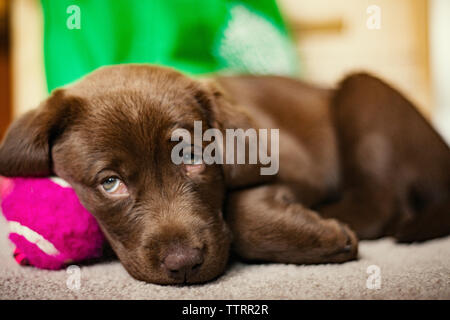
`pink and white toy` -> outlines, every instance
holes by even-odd
[[[14,257],[20,265],[30,265],[44,269],[60,269],[69,264],[101,256],[105,239],[95,219],[81,204],[73,189],[63,180],[59,178],[6,178],[0,177],[0,194],[1,208],[9,226],[9,238],[15,245]]]

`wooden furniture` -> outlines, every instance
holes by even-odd
[[[11,114],[10,75],[10,66],[9,43],[9,10],[7,0],[0,0],[0,138],[2,137],[11,120]]]
[[[384,78],[404,92],[419,108],[426,116],[430,116],[433,111],[434,102],[432,98],[430,83],[428,31],[428,0],[376,0],[372,1],[352,0],[277,0],[285,16],[292,27],[298,44],[298,51],[301,58],[305,78],[323,84],[332,85],[346,74],[355,70],[366,70]],[[372,14],[366,10],[372,5],[377,5],[380,9],[380,29],[369,29],[366,22]]]

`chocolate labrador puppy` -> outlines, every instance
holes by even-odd
[[[274,76],[237,76],[195,80],[168,68],[142,65],[122,65],[101,68],[74,84],[56,91],[36,109],[27,113],[12,124],[0,148],[0,176],[40,176],[57,175],[71,184],[85,207],[96,217],[110,244],[129,273],[137,279],[160,284],[197,283],[213,279],[224,271],[231,247],[241,257],[247,260],[302,264],[342,262],[357,258],[358,239],[370,239],[390,235],[401,241],[421,241],[450,233],[450,150],[441,138],[402,95],[381,80],[365,74],[350,75],[334,89],[323,89],[292,79]],[[188,153],[188,160],[176,165],[170,156],[177,143],[171,138],[174,130],[182,128],[192,132],[194,121],[201,121],[203,130],[214,128],[225,133],[227,129],[279,129],[279,145],[270,152],[276,154],[279,170],[273,175],[261,175],[262,164],[205,163],[197,160],[195,152]],[[196,148],[204,148],[206,142],[202,141]]]

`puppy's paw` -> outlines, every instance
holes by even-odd
[[[358,254],[358,239],[355,233],[345,224],[339,222],[333,219],[331,222],[333,226],[333,230],[335,231],[335,236],[333,240],[334,243],[330,246],[328,251],[323,257],[325,262],[338,263],[344,262],[356,259]]]
[[[340,224],[342,231],[345,235],[346,237],[346,241],[344,246],[340,249],[338,251],[337,255],[342,254],[344,260],[342,261],[352,260],[356,259],[358,254],[358,239],[355,232],[352,231],[348,226],[344,224]]]

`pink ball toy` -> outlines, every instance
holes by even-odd
[[[80,262],[87,259],[101,257],[105,239],[95,219],[81,204],[73,189],[63,180],[59,178],[6,178],[0,177],[0,194],[1,208],[9,226],[9,238],[15,245],[14,257],[19,264],[24,265],[28,264],[43,269],[60,269],[69,264]]]

